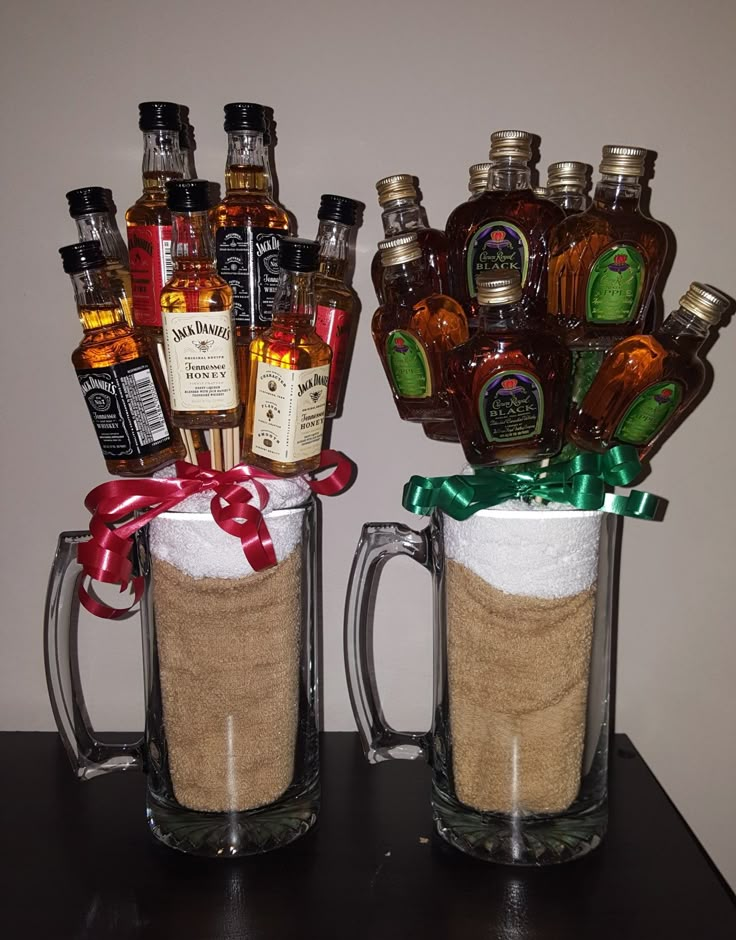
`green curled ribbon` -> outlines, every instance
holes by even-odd
[[[414,475],[405,486],[402,501],[404,508],[419,515],[427,515],[436,507],[455,519],[465,520],[478,511],[512,499],[530,500],[538,497],[546,501],[568,503],[581,510],[598,510],[648,520],[654,519],[662,501],[651,493],[633,490],[626,496],[607,492],[606,486],[627,486],[641,473],[641,466],[636,449],[629,445],[619,445],[602,454],[582,453],[565,462],[541,468],[500,471],[492,468],[477,468],[474,474],[429,478]]]

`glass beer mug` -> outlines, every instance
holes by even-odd
[[[253,572],[245,562],[239,540],[221,531],[208,512],[165,512],[136,533],[133,557],[146,586],[140,603],[146,708],[145,730],[141,740],[125,744],[105,744],[96,738],[88,716],[80,680],[77,643],[78,585],[83,571],[77,560],[77,545],[90,537],[86,532],[61,533],[47,595],[45,642],[47,682],[58,729],[79,779],[123,770],[141,769],[147,773],[147,818],[150,831],[165,844],[189,853],[207,856],[237,856],[267,851],[288,844],[312,827],[320,807],[315,629],[315,501],[313,496],[297,507],[271,511],[266,518],[279,563],[274,567]]]
[[[346,669],[352,706],[366,755],[373,764],[389,759],[427,759],[432,767],[432,810],[437,831],[450,844],[475,857],[508,864],[539,865],[561,862],[583,855],[598,845],[606,831],[609,685],[614,558],[618,517],[609,514],[513,503],[511,508],[482,510],[461,523],[436,509],[425,528],[418,532],[397,523],[365,524],[357,547],[348,589],[345,630]],[[382,565],[397,555],[407,555],[431,572],[434,595],[434,680],[433,725],[428,732],[404,733],[387,726],[376,683],[372,640],[374,603]]]

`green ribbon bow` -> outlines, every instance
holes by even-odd
[[[402,500],[404,508],[419,515],[428,515],[433,508],[439,508],[454,519],[465,520],[478,511],[512,499],[530,500],[536,496],[546,501],[568,503],[581,510],[598,510],[648,520],[655,518],[661,502],[659,498],[647,492],[632,490],[627,497],[606,492],[606,486],[627,486],[641,473],[641,466],[636,449],[629,445],[619,445],[602,454],[581,453],[569,460],[552,466],[505,471],[488,468],[477,468],[474,475],[458,475],[430,478],[413,475],[405,486]]]

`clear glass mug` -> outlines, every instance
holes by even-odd
[[[243,577],[232,576],[243,563],[240,541],[219,530],[210,513],[166,512],[135,534],[135,572],[146,579],[140,606],[146,707],[145,731],[141,739],[124,745],[99,742],[91,725],[79,676],[77,587],[83,571],[76,558],[78,542],[89,539],[88,532],[61,533],[51,574],[46,604],[45,645],[47,684],[58,729],[79,779],[123,770],[142,769],[147,775],[147,819],[150,830],[161,842],[188,853],[206,856],[234,856],[258,853],[284,846],[309,830],[316,820],[320,801],[317,701],[315,553],[316,513],[314,497],[301,506],[269,512],[267,521],[280,561],[275,567]]]
[[[347,594],[345,632],[346,671],[352,707],[368,761],[375,763],[390,759],[426,759],[432,766],[432,805],[436,829],[445,840],[469,855],[507,864],[542,865],[566,861],[584,855],[598,845],[606,832],[611,629],[618,516],[604,513],[538,507],[534,509],[485,510],[460,523],[435,509],[426,528],[418,532],[397,523],[365,524],[356,551]],[[429,732],[399,732],[386,724],[375,676],[373,642],[375,596],[383,564],[397,555],[408,555],[432,573],[434,596],[434,644],[433,723]]]

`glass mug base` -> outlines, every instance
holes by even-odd
[[[448,843],[468,855],[489,862],[519,866],[544,866],[566,862],[582,857],[597,847],[605,835],[607,827],[607,801],[575,811],[551,815],[517,815],[479,812],[462,804],[433,785],[432,801],[434,822],[437,832]]]
[[[150,831],[159,840],[169,847],[191,855],[228,858],[260,854],[283,847],[301,837],[313,827],[317,819],[320,803],[320,780],[316,778],[308,786],[300,788],[299,794],[287,793],[281,799],[262,807],[242,812],[199,812],[184,808],[178,804],[149,792],[147,798],[147,820]]]

